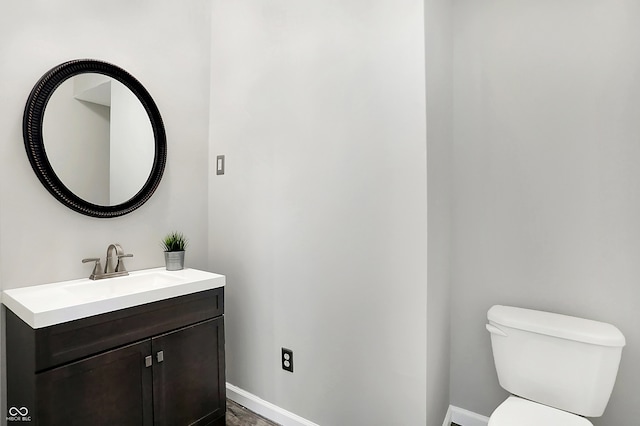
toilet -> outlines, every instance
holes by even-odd
[[[601,322],[552,313],[507,306],[497,305],[489,308],[487,329],[490,334],[495,364],[500,386],[512,394],[490,415],[488,426],[594,426],[586,417],[598,417],[602,415],[608,403],[616,378],[625,337],[615,326]]]

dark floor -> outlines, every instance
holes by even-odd
[[[227,400],[226,425],[229,426],[281,426],[269,420],[230,400]]]
[[[263,417],[262,417],[246,408],[228,399],[227,401],[226,425],[229,426],[281,426]],[[450,426],[460,426],[452,422]]]

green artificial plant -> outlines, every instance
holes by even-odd
[[[187,238],[181,233],[177,232],[172,232],[167,234],[162,241],[162,244],[165,252],[183,251],[186,249],[188,242]]]

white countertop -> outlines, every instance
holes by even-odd
[[[2,294],[2,303],[34,329],[41,328],[91,316],[158,301],[224,286],[226,281],[225,276],[195,269],[185,269],[177,271],[168,271],[163,267],[130,272],[128,276],[110,278],[99,280],[81,279],[6,290]]]

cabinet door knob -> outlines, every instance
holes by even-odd
[[[159,363],[163,362],[163,351],[159,351],[159,353],[158,351],[156,355],[157,359],[158,364]]]
[[[145,359],[145,367],[151,367],[152,365],[152,357],[150,356],[146,356]]]

